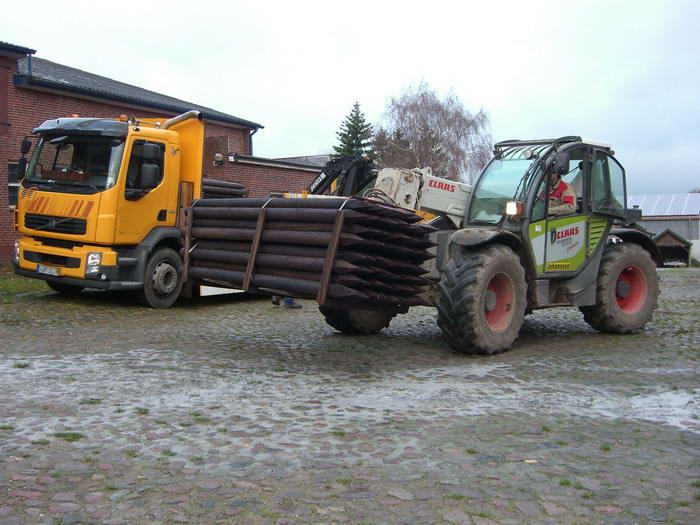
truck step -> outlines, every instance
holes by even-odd
[[[118,260],[118,265],[121,266],[136,266],[139,260],[137,257],[119,257]]]

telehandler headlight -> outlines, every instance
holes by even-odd
[[[88,274],[98,274],[101,262],[102,253],[98,252],[89,252],[87,256],[86,268],[85,273]]]
[[[507,201],[505,209],[505,214],[512,217],[517,217],[522,215],[524,210],[524,206],[522,202],[514,201]]]

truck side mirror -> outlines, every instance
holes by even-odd
[[[153,163],[145,163],[142,165],[141,176],[141,188],[148,190],[154,189],[160,182],[160,169],[158,165]],[[145,144],[144,149],[145,151]]]
[[[18,160],[17,171],[17,175],[19,180],[23,179],[26,173],[26,170],[28,162],[27,158],[23,156]]]
[[[161,156],[161,149],[158,144],[148,143],[144,143],[142,147],[142,158],[145,162],[159,159]]]
[[[21,142],[20,147],[20,151],[23,156],[27,154],[30,150],[32,146],[32,141],[28,139],[23,139]]]

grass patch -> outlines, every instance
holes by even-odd
[[[560,486],[571,486],[572,484],[572,482],[570,480],[566,479],[561,479],[559,483]]]
[[[42,446],[47,445],[51,442],[49,440],[45,439],[41,439],[32,441],[31,442],[32,445],[37,445]]]
[[[353,480],[350,478],[339,478],[335,480],[336,482],[342,484],[347,485],[351,483],[352,483]]]
[[[544,432],[548,432],[551,431],[551,427],[550,427],[546,425],[542,425],[541,429],[543,433]]]
[[[125,453],[126,456],[130,458],[135,458],[139,456],[139,454],[134,450],[127,450]]]
[[[330,433],[333,435],[337,437],[343,437],[347,435],[346,431],[342,430],[334,430]]]
[[[567,446],[568,444],[568,442],[564,441],[557,441],[557,444],[561,446]]]
[[[125,411],[125,409],[121,408],[119,408],[114,411],[116,413],[124,413]]]
[[[134,410],[134,412],[138,415],[145,415],[149,414],[149,409],[141,407],[136,407]]]
[[[32,365],[28,362],[17,362],[13,364],[13,368],[20,369],[24,369],[32,367],[30,366]]]
[[[211,419],[206,417],[200,416],[194,418],[194,421],[199,424],[203,424],[210,423],[211,421]]]
[[[15,275],[10,266],[2,266],[0,269],[0,303],[8,303],[17,299],[18,295],[32,292],[43,291],[49,291],[43,281],[39,279],[31,279]]]
[[[118,488],[117,486],[112,484],[109,484],[104,486],[104,489],[110,491],[114,491],[118,490]]]
[[[468,448],[467,450],[466,448],[466,453],[472,455],[478,454],[478,450],[472,448]]]
[[[445,496],[445,499],[455,500],[460,501],[466,499],[466,496],[462,494],[454,493],[450,493]]]
[[[675,506],[679,506],[686,507],[690,505],[690,502],[682,500],[675,500],[672,502]]]
[[[573,487],[578,490],[586,490],[584,486],[579,482],[577,482],[573,484]]]
[[[163,425],[168,424],[168,421],[160,419],[156,419],[154,422],[157,424],[159,424]]]
[[[86,436],[80,433],[76,432],[58,432],[53,434],[54,437],[62,439],[69,442],[73,442],[77,441],[86,437]]]
[[[229,430],[225,427],[221,427],[217,429],[217,432],[224,433],[225,433]]]
[[[79,404],[84,405],[95,405],[100,404],[102,400],[98,398],[89,398],[81,400]]]
[[[612,449],[611,445],[607,444],[603,444],[602,446],[601,444],[600,450],[607,452],[607,451],[611,451]]]
[[[0,430],[5,431],[9,431],[14,429],[14,426],[10,425],[0,425]]]
[[[169,449],[166,449],[161,451],[161,455],[168,457],[172,457],[176,455],[173,451]]]
[[[696,488],[700,488],[700,480],[696,480],[692,482],[691,485],[692,486]]]
[[[189,427],[193,426],[194,423],[187,421],[185,422],[180,422],[179,425],[183,427]]]

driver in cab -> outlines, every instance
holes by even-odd
[[[550,174],[549,211],[548,209],[549,216],[561,216],[575,213],[576,209],[576,193],[570,185],[561,179],[562,175],[567,173],[568,169],[568,158],[563,162],[565,158],[556,158],[559,154],[555,157],[554,164],[551,168]]]

